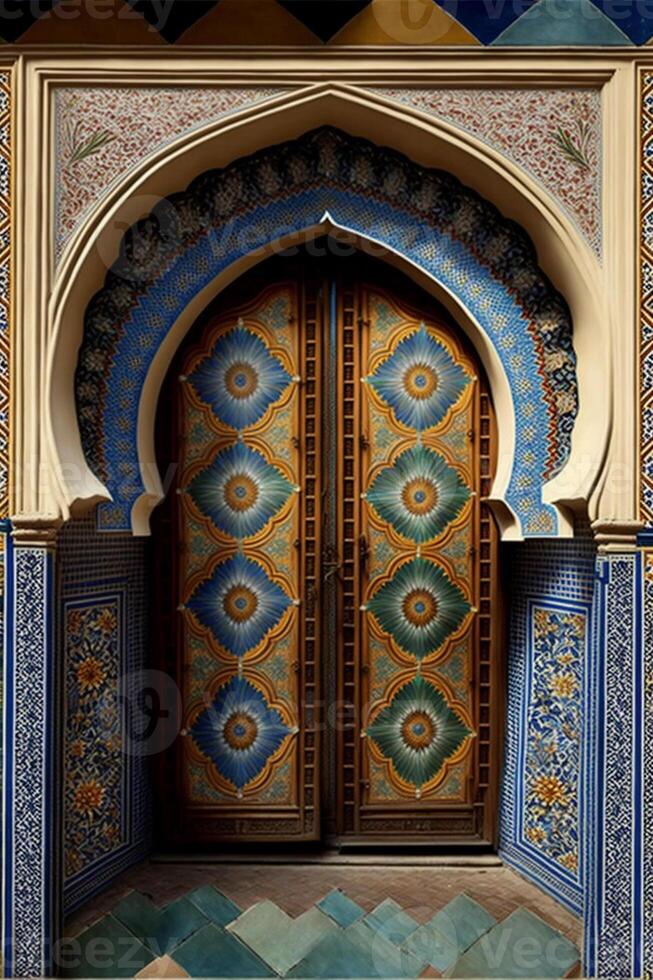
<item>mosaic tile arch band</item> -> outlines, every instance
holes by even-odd
[[[568,457],[578,398],[571,321],[567,305],[538,267],[533,246],[523,231],[449,173],[421,168],[400,154],[330,128],[323,128],[197,177],[186,191],[165,199],[155,211],[126,234],[119,256],[87,310],[75,382],[77,409],[84,451],[90,467],[106,486],[112,499],[100,507],[100,526],[105,530],[130,530],[132,508],[143,492],[136,436],[140,395],[156,351],[188,303],[223,270],[269,241],[320,225],[328,212],[333,221],[406,257],[452,292],[479,322],[497,351],[513,394],[518,451],[505,497],[526,536],[558,534],[556,509],[541,501],[541,484],[560,470]],[[108,395],[115,390],[122,392],[119,402]]]

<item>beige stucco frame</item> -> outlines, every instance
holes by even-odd
[[[17,67],[19,106],[16,161],[20,232],[17,258],[14,363],[14,519],[18,535],[30,537],[107,494],[85,465],[75,419],[72,383],[85,307],[106,274],[106,257],[115,255],[125,227],[151,209],[156,198],[183,188],[197,173],[322,124],[332,124],[406,153],[421,164],[450,170],[524,227],[534,241],[542,267],[572,309],[581,405],[568,464],[545,488],[545,499],[568,517],[570,509],[586,507],[605,543],[631,544],[637,526],[636,326],[635,283],[635,89],[633,64],[603,56],[494,55],[490,52],[456,54],[422,51],[240,52],[232,50],[188,56],[182,50],[164,58],[141,54],[128,61],[98,54],[91,59],[23,57]],[[364,91],[360,86],[403,83],[416,86],[457,85],[501,86],[600,85],[603,89],[604,257],[601,265],[555,200],[520,168],[472,136],[420,112]],[[55,275],[51,244],[55,173],[52,92],[57,85],[175,84],[238,85],[255,83],[263,86],[288,85],[288,93],[183,136],[154,154],[115,183],[87,215],[70,242]],[[158,388],[175,348],[201,308],[241,270],[231,268],[189,306],[160,351],[147,380],[139,416],[139,454],[147,492],[134,510],[134,528],[143,534],[149,512],[161,493],[151,441]],[[451,307],[476,344],[490,378],[502,433],[501,458],[492,494],[506,538],[518,536],[502,498],[512,458],[515,425],[505,379],[478,325],[436,282],[423,283]],[[623,109],[632,104],[632,119]]]

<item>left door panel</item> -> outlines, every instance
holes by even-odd
[[[185,347],[171,382],[179,466],[175,493],[170,494],[170,555],[176,565],[172,584],[178,607],[169,620],[174,626],[176,655],[170,652],[167,666],[174,669],[182,699],[182,732],[169,752],[164,772],[174,769],[178,802],[168,820],[166,837],[182,846],[224,840],[311,840],[319,837],[319,724],[315,715],[320,693],[318,595],[320,552],[320,428],[321,328],[317,295],[308,295],[302,282],[290,281],[231,297]]]

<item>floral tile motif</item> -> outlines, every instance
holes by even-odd
[[[113,88],[94,86],[85,88],[62,88],[55,95],[57,141],[57,190],[55,225],[55,246],[57,257],[61,255],[68,240],[85,213],[102,195],[118,177],[132,169],[146,157],[184,133],[231,113],[284,92],[283,88],[189,88],[185,87]]]
[[[257,646],[279,622],[292,601],[285,591],[269,578],[262,566],[257,562],[238,553],[217,566],[210,578],[200,584],[189,599],[188,606],[202,625],[209,629],[215,640],[231,654],[241,657]]]
[[[217,419],[225,425],[239,431],[249,427],[259,421],[269,407],[278,400],[291,382],[291,378],[277,358],[271,355],[263,341],[254,333],[240,325],[233,330],[221,336],[211,354],[197,366],[189,380],[203,402],[210,406]]]
[[[119,595],[65,604],[66,723],[64,760],[65,772],[65,821],[66,837],[65,876],[70,877],[123,844],[124,766],[122,731],[118,704],[122,657],[122,601]]]
[[[586,613],[533,604],[531,608],[533,655],[526,720],[527,739],[524,766],[524,839],[576,878],[579,871],[579,787],[582,717],[583,658],[585,653],[587,620]]]
[[[597,255],[601,254],[601,98],[600,89],[414,89],[378,88],[371,91],[433,115],[471,133],[518,164],[535,177],[562,205]]]
[[[367,609],[372,613],[383,630],[390,634],[400,648],[420,660],[437,651],[448,637],[459,628],[471,608],[462,592],[448,577],[441,567],[429,560],[417,557],[402,565],[393,577],[376,591],[367,605]]]
[[[209,466],[199,472],[188,487],[188,492],[201,512],[209,516],[218,529],[234,538],[241,539],[257,534],[283,506],[295,489],[278,469],[269,463],[260,452],[239,442],[219,452]]]
[[[392,465],[381,470],[366,493],[366,498],[383,520],[391,524],[400,535],[418,544],[434,539],[453,521],[457,518],[471,493],[459,475],[439,453],[418,444],[401,453]]]
[[[433,427],[441,422],[449,408],[455,403],[470,381],[465,372],[450,356],[446,349],[433,338],[422,325],[420,329],[410,336],[400,341],[391,356],[385,360],[367,380],[391,408],[398,422],[420,432]]]
[[[234,676],[218,690],[212,704],[201,712],[192,726],[190,734],[202,753],[209,758],[220,774],[240,791],[260,773],[291,731],[284,722],[279,712],[269,706],[263,693],[246,678]]]
[[[418,789],[433,780],[440,772],[445,762],[457,752],[472,733],[460,717],[447,703],[442,693],[430,682],[418,675],[399,689],[388,706],[382,709],[366,730],[366,734],[378,747],[384,757],[390,760],[398,776]]]

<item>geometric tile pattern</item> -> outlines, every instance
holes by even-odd
[[[9,449],[10,429],[10,320],[11,298],[10,240],[11,228],[10,198],[11,190],[11,105],[10,74],[3,70],[0,74],[0,520],[9,517],[11,504],[10,499]]]
[[[7,611],[6,635],[11,637],[11,644],[4,652],[5,696],[3,706],[3,719],[7,736],[4,747],[5,777],[3,847],[3,967],[9,976],[44,976],[50,973],[55,913],[52,904],[52,887],[55,865],[51,848],[54,782],[51,764],[51,753],[56,734],[55,711],[56,695],[53,681],[54,637],[51,600],[54,584],[54,565],[52,553],[45,548],[20,546],[11,543],[9,553]]]
[[[507,656],[507,719],[500,818],[500,852],[504,860],[577,914],[581,912],[586,888],[578,841],[587,841],[589,797],[585,778],[580,785],[581,775],[593,764],[585,726],[578,730],[590,709],[587,690],[590,679],[587,664],[592,646],[592,609],[595,573],[596,549],[590,528],[579,526],[571,541],[529,542],[516,549],[506,570],[513,585]],[[566,695],[573,688],[573,699]]]
[[[294,918],[267,898],[242,911],[211,885],[182,896],[161,909],[138,892],[131,892],[94,925],[63,945],[64,977],[154,975],[144,967],[156,957],[168,954],[168,976],[217,977],[254,977],[341,978],[438,976],[447,971],[448,976],[500,977],[511,976],[563,976],[578,963],[579,953],[573,943],[528,909],[519,907],[506,919],[499,923],[480,903],[461,892],[422,925],[395,901],[388,897],[367,914],[343,892],[335,890]],[[118,969],[111,975],[112,957],[104,958],[99,966],[93,956],[93,946],[102,936],[114,941],[117,949],[131,939],[132,971]],[[209,907],[229,908],[229,915],[219,921],[204,912]],[[522,964],[519,951],[528,949],[528,964]],[[516,972],[520,964],[526,972]],[[349,913],[342,919],[345,906]]]
[[[640,229],[640,279],[639,283],[640,335],[640,362],[639,369],[640,413],[639,417],[641,454],[640,467],[641,480],[640,517],[648,527],[653,527],[653,72],[643,70],[640,76],[641,129],[640,134],[640,192],[641,196]]]
[[[406,255],[456,293],[492,339],[511,383],[517,426],[517,453],[506,498],[520,519],[525,534],[556,535],[556,510],[541,501],[541,481],[559,470],[567,457],[578,403],[569,311],[538,269],[531,245],[522,233],[448,174],[420,168],[401,155],[331,129],[321,129],[196,179],[187,193],[198,201],[183,212],[188,234],[161,237],[158,230],[140,232],[137,253],[126,240],[121,256],[87,309],[85,332],[78,363],[76,394],[83,448],[91,468],[112,491],[113,500],[99,508],[103,528],[129,529],[131,505],[142,491],[135,437],[139,397],[152,357],[178,315],[200,288],[244,252],[258,245],[240,234],[245,226],[267,240],[270,227],[301,230],[320,221],[327,208],[335,220]],[[229,215],[231,220],[217,250],[211,230]],[[125,393],[117,406],[108,396],[118,388]],[[182,207],[183,194],[175,200],[175,213]]]
[[[644,904],[643,817],[642,776],[644,761],[644,669],[642,617],[644,553],[635,553],[600,555],[597,560],[596,616],[596,647],[593,653],[594,710],[588,717],[596,762],[590,774],[589,807],[590,834],[585,845],[588,901],[586,911],[586,964],[588,975],[643,976],[645,971],[644,959],[652,954],[645,948],[644,924],[649,914]]]
[[[299,44],[452,44],[508,46],[585,45],[627,46],[646,44],[653,35],[653,23],[644,3],[609,0],[522,0],[518,2],[490,4],[484,0],[438,0],[430,1],[406,0],[406,15],[386,0],[342,0],[322,3],[306,0],[186,0],[164,16],[157,0],[128,0],[131,9],[126,17],[119,3],[104,9],[114,41],[133,39],[136,28],[132,21],[143,17],[141,31],[135,35],[144,43],[266,44],[282,42],[281,28]],[[11,10],[0,24],[0,34],[6,41],[78,43],[86,36],[74,19],[62,13],[60,23],[54,0],[44,0],[38,5],[25,5],[22,12]],[[36,32],[39,17],[54,27]],[[268,22],[275,26],[271,37],[266,28]],[[305,33],[293,29],[302,25]]]

